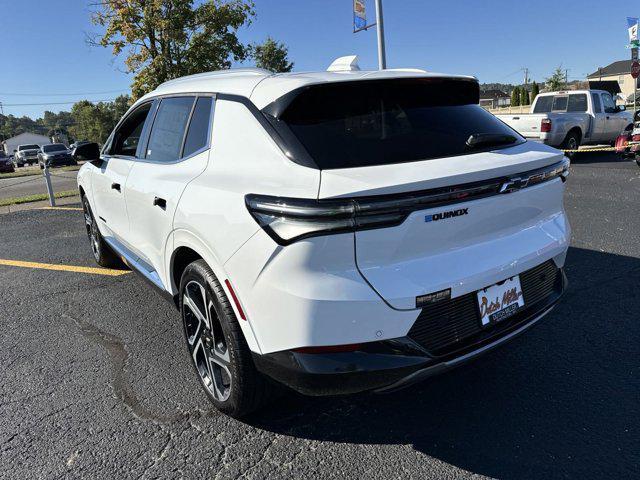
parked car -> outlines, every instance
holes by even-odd
[[[10,157],[7,156],[3,150],[0,150],[0,173],[12,173],[16,170],[15,169]]]
[[[35,144],[26,144],[24,145],[19,145],[17,149],[14,152],[14,164],[16,168],[21,166],[30,165],[38,163],[38,153],[40,150],[40,146]]]
[[[609,92],[597,90],[578,90],[574,91],[564,91],[539,94],[535,99],[529,114],[501,114],[496,116],[516,130],[527,139],[541,142],[558,148],[576,150],[580,145],[595,144],[614,144],[618,136],[627,128],[633,124],[632,113],[626,111],[624,106],[618,106]]]
[[[120,258],[180,308],[189,358],[204,389],[215,406],[230,415],[241,416],[263,405],[279,383],[310,396],[370,391],[392,391],[461,364],[509,340],[532,326],[551,310],[565,290],[564,262],[571,232],[562,202],[569,162],[557,149],[527,140],[479,106],[479,84],[475,78],[427,73],[415,70],[354,71],[338,62],[341,71],[275,75],[260,69],[216,72],[169,81],[137,101],[120,121],[100,153],[95,143],[77,149],[93,160],[80,167],[78,181],[91,248],[98,265],[113,266]]]
[[[38,159],[41,170],[46,165],[49,167],[57,167],[62,166],[77,165],[77,162],[72,157],[71,153],[65,145],[60,143],[51,144],[42,146],[40,151],[38,154]]]

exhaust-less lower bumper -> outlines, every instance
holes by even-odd
[[[260,371],[275,380],[303,394],[316,396],[346,394],[368,391],[387,392],[402,388],[465,363],[509,341],[531,327],[552,310],[566,289],[567,282],[564,272],[560,269],[558,288],[550,295],[518,316],[499,324],[493,331],[485,333],[474,341],[461,344],[460,348],[436,357],[410,337],[363,344],[356,351],[335,353],[307,353],[303,351],[285,351],[262,355],[254,354],[254,361]]]

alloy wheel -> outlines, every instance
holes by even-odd
[[[98,261],[100,257],[99,232],[96,223],[93,218],[92,213],[89,208],[85,199],[83,203],[84,216],[87,233],[89,238],[92,251],[95,258]]]
[[[209,393],[217,400],[221,402],[225,401],[230,397],[232,383],[230,354],[220,321],[211,296],[205,287],[195,280],[191,280],[186,285],[183,292],[182,304],[183,308],[182,314],[189,352],[202,382]]]

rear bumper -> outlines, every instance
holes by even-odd
[[[465,363],[511,340],[531,327],[554,308],[566,289],[567,281],[564,271],[560,269],[559,286],[553,294],[526,310],[525,314],[513,320],[508,320],[475,340],[464,344],[458,349],[439,356],[434,355],[410,337],[363,344],[361,349],[354,352],[315,354],[285,351],[261,355],[253,353],[254,361],[258,370],[275,380],[303,394],[318,396],[356,393],[366,391],[386,392],[402,388]]]

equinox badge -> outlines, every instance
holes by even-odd
[[[465,209],[460,209],[443,212],[425,216],[425,222],[429,222],[452,218],[460,216],[468,215],[468,208],[463,208]]]

